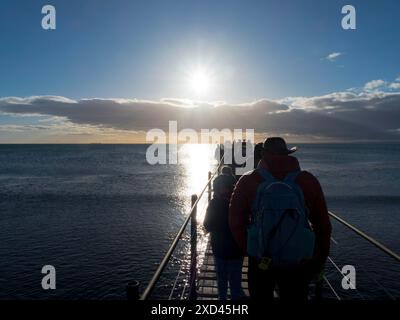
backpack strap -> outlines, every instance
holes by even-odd
[[[298,176],[301,172],[302,171],[297,170],[295,171],[289,172],[286,176],[283,181],[289,183],[295,183],[295,181]]]
[[[296,171],[289,172],[286,176],[283,181],[284,182],[294,187],[295,187],[296,192],[298,195],[301,202],[304,206],[306,209],[306,211],[308,210],[305,205],[305,201],[303,192],[296,182],[296,180],[298,176],[301,172],[300,170],[296,170]],[[308,212],[306,212],[307,216],[308,216]]]
[[[273,175],[267,170],[263,168],[257,168],[257,172],[264,178],[264,180],[273,182],[277,181]]]
[[[256,211],[256,207],[257,209],[261,198],[260,199],[261,194],[260,196],[261,189],[260,188],[262,184],[269,184],[278,181],[269,171],[263,168],[258,168],[254,170],[264,179],[264,182],[263,182],[258,186],[255,200],[252,205],[252,211],[251,218],[253,222],[255,218],[254,214]]]

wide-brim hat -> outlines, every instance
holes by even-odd
[[[297,147],[293,147],[289,149],[288,149],[287,145],[284,139],[280,137],[270,137],[265,140],[263,144],[263,149],[265,153],[271,154],[282,155],[286,155],[294,153],[297,149]]]

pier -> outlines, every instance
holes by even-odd
[[[202,190],[199,195],[192,195],[191,200],[191,208],[185,220],[149,283],[143,292],[140,296],[140,300],[144,300],[151,299],[151,295],[162,274],[169,262],[177,246],[189,224],[190,224],[190,258],[189,279],[183,289],[183,293],[179,295],[180,299],[197,300],[218,300],[218,295],[217,280],[213,254],[210,244],[207,237],[205,238],[206,244],[199,247],[198,240],[197,209],[200,200],[206,195],[210,202],[212,195],[212,181],[218,173],[223,161],[223,157],[214,172],[208,172],[208,181]],[[310,284],[310,291],[309,300],[318,300],[327,299],[343,300],[325,274]],[[400,256],[375,239],[351,224],[333,212],[329,212],[331,219],[336,221],[350,230],[356,235],[365,240],[398,263],[400,262]],[[242,271],[242,287],[246,295],[249,296],[248,285],[248,260],[246,256]],[[327,264],[331,264],[333,268],[338,272],[342,278],[347,278],[332,258],[328,257]],[[174,299],[173,291],[175,290],[180,271],[173,286],[169,299]],[[326,298],[323,296],[323,292],[329,292]],[[275,298],[278,299],[279,295],[275,292]],[[393,301],[394,297],[389,294],[388,295]],[[357,292],[360,297],[363,295]]]

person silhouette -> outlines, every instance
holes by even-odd
[[[236,185],[231,198],[229,220],[233,237],[242,250],[248,253],[249,257],[248,277],[250,297],[254,299],[272,300],[274,296],[274,288],[278,285],[281,300],[307,301],[310,280],[322,270],[329,253],[330,244],[331,226],[323,191],[317,179],[309,172],[301,171],[298,160],[291,155],[297,148],[288,149],[285,140],[279,137],[273,137],[265,140],[262,147],[262,158],[255,170],[241,177]],[[309,235],[309,239],[315,239],[315,241],[298,241],[292,248],[299,248],[288,253],[295,255],[302,250],[310,252],[310,258],[298,259],[286,268],[281,267],[285,258],[278,255],[285,250],[285,242],[275,250],[269,248],[281,238],[274,238],[274,232],[279,227],[280,235],[292,232],[284,229],[284,225],[279,223],[287,213],[293,214],[293,210],[282,210],[282,218],[272,225],[264,214],[268,208],[264,206],[260,209],[259,204],[264,203],[274,206],[275,197],[271,190],[286,190],[290,191],[290,187],[293,192],[292,203],[297,203],[300,209],[298,213],[302,212],[306,223],[301,225],[302,230]],[[254,221],[259,221],[260,213],[265,221],[261,225],[262,232],[255,233],[255,238],[251,238],[250,227],[255,226]],[[283,202],[285,198],[280,198],[279,206],[292,205]],[[307,227],[308,223],[307,217],[311,224],[313,235]],[[276,182],[278,183],[278,189],[270,187]],[[290,240],[293,235],[289,235],[285,241]]]
[[[229,227],[229,202],[235,184],[235,180],[230,167],[224,167],[222,170],[223,173],[216,178],[213,183],[213,187],[214,195],[208,206],[203,224],[205,229],[211,234],[211,245],[214,257],[216,269],[218,290],[218,295],[220,300],[227,300],[227,290],[229,285],[232,300],[238,300],[245,297],[241,284],[244,253],[235,242]]]

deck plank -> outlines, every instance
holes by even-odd
[[[214,258],[211,247],[210,242],[208,242],[202,266],[200,267],[200,271],[198,277],[198,291],[197,289],[198,300],[218,300],[218,291],[216,273],[215,269],[216,269]],[[242,286],[243,290],[247,297],[249,296],[248,287],[248,261],[247,256],[244,260],[242,271]],[[230,298],[230,291],[228,287],[228,298]]]
[[[218,300],[217,278],[216,277],[214,257],[212,251],[211,247],[210,242],[208,242],[202,266],[200,267],[200,271],[198,276],[197,291],[197,300]],[[242,287],[245,294],[247,298],[249,298],[248,281],[248,257],[245,256],[242,271]],[[278,300],[278,295],[277,291],[274,291],[274,298]],[[230,291],[228,287],[228,297],[230,300]]]

